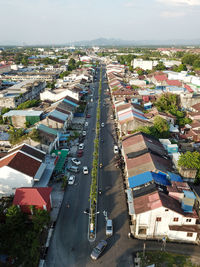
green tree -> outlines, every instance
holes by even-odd
[[[193,66],[195,69],[199,69],[200,67],[200,58],[198,59],[197,59],[193,62]]]
[[[154,126],[157,131],[161,134],[167,132],[168,134],[169,130],[169,125],[166,120],[158,116],[156,116],[154,120]]]
[[[37,209],[33,209],[33,212],[32,219],[34,231],[37,233],[37,232],[41,232],[45,226],[46,227],[49,223],[50,221],[50,217],[48,211],[44,210]]]
[[[194,64],[195,60],[199,58],[199,55],[193,54],[185,54],[182,59],[182,63],[185,64],[191,65],[192,66]]]
[[[166,68],[163,62],[159,62],[155,67],[155,70],[165,70]]]

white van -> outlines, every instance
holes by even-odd
[[[118,154],[119,150],[118,152],[118,146],[114,145],[114,154]]]
[[[113,235],[113,226],[111,218],[110,220],[109,218],[106,222],[106,235]]]

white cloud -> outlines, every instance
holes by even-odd
[[[161,13],[161,16],[165,18],[172,18],[181,17],[185,15],[187,13],[183,12],[175,12],[165,11]]]
[[[130,2],[128,2],[124,4],[125,7],[130,8],[136,7],[136,2],[134,1]]]
[[[200,6],[200,0],[157,0],[155,1],[170,5],[183,6]]]

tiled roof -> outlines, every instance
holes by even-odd
[[[8,151],[8,154],[12,154],[12,153],[20,151],[20,150],[40,160],[43,160],[45,157],[46,153],[42,151],[27,144],[21,144],[21,145],[14,148]]]
[[[0,167],[7,166],[25,174],[31,177],[34,177],[39,169],[42,162],[33,158],[30,156],[26,155],[20,151],[17,152],[9,155],[5,157],[0,160]]]
[[[15,194],[13,202],[13,205],[18,205],[22,206],[24,205],[28,206],[32,205],[37,206],[42,206],[47,204],[49,200],[50,194],[52,190],[52,188],[50,187],[33,187],[35,188],[29,187],[25,187],[23,188],[17,188]]]
[[[60,123],[64,123],[64,121],[55,117],[50,115],[50,116],[47,117],[52,120]]]

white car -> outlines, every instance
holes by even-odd
[[[88,168],[87,166],[83,166],[83,174],[85,175],[89,173]]]
[[[102,127],[106,126],[105,125],[102,121],[101,126]]]
[[[85,122],[85,126],[87,127],[88,126],[88,122]]]
[[[79,165],[81,164],[81,161],[77,160],[79,159],[73,158],[71,160],[74,164],[78,166]]]
[[[84,149],[84,145],[85,144],[81,143],[79,145],[79,150],[83,150]]]
[[[72,175],[68,178],[68,183],[69,185],[73,185],[75,181],[75,177],[76,176]]]
[[[118,146],[114,145],[114,154],[118,154],[119,150],[118,151]]]
[[[86,131],[82,131],[82,135],[85,136],[86,136]]]
[[[113,235],[113,224],[111,219],[108,219],[106,222],[106,235],[110,236]]]

